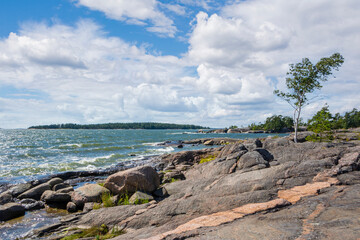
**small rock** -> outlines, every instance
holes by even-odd
[[[52,189],[54,191],[56,191],[62,189],[72,187],[68,184],[62,183],[57,183],[59,184],[55,184]]]
[[[25,215],[25,207],[20,204],[16,203],[8,203],[4,205],[1,205],[0,208],[0,221],[6,221],[15,218]]]
[[[65,193],[58,193],[54,191],[48,190],[44,192],[41,197],[41,200],[46,202],[47,203],[65,203],[65,204],[71,200],[71,196],[69,194]]]
[[[36,210],[44,208],[45,206],[44,202],[40,201],[37,201],[33,199],[24,199],[19,202],[19,203],[24,206],[27,211]]]
[[[88,202],[84,204],[83,211],[83,212],[87,213],[85,212],[91,212],[89,211],[93,210],[94,204],[96,203],[92,202]]]
[[[76,192],[83,196],[86,200],[86,202],[97,202],[101,201],[101,195],[106,194],[106,193],[110,194],[110,192],[108,189],[97,184],[87,184],[75,190],[75,192]]]
[[[62,193],[69,193],[74,191],[74,188],[70,186],[70,187],[60,189],[55,192]]]
[[[68,202],[66,206],[66,210],[71,213],[72,213],[77,211],[77,207],[75,203],[72,202]]]
[[[129,202],[133,204],[137,202],[142,203],[140,202],[146,201],[150,201],[154,200],[153,196],[143,192],[138,191],[134,193],[129,200]]]
[[[181,148],[185,147],[181,144],[177,146],[177,148]]]
[[[63,183],[63,180],[60,178],[54,178],[52,179],[47,182],[50,186],[50,188],[52,188],[57,184]]]

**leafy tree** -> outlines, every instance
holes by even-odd
[[[332,120],[333,120],[332,116],[329,110],[329,106],[325,105],[322,109],[315,114],[308,122],[308,129],[313,132],[316,133],[308,138],[308,140],[317,140],[322,141],[324,138],[325,133],[327,139],[331,139]]]
[[[342,55],[338,53],[334,53],[331,57],[323,58],[314,65],[308,58],[303,58],[300,63],[292,64],[289,65],[290,69],[287,73],[286,84],[290,92],[282,92],[276,89],[273,93],[285,100],[293,107],[294,111],[293,117],[294,121],[294,126],[295,132],[294,141],[297,142],[297,132],[302,109],[305,104],[309,101],[308,94],[312,93],[316,90],[322,88],[321,81],[327,81],[328,77],[332,74],[332,70],[338,70],[343,63],[344,59]]]
[[[293,120],[289,117],[287,116],[283,117],[282,115],[275,115],[271,117],[269,117],[267,118],[264,125],[264,129],[270,131],[280,132],[282,129],[287,128],[292,128],[293,124]]]

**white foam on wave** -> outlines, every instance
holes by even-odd
[[[142,145],[149,146],[154,146],[152,147],[158,146],[164,142],[150,142],[148,143],[142,143]]]
[[[156,149],[153,150],[156,152],[171,152],[175,150],[173,147],[169,146],[168,147]]]

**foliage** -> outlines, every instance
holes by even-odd
[[[311,136],[307,137],[307,140],[314,141],[332,140],[331,128],[332,126],[332,116],[329,110],[329,106],[325,105],[322,109],[315,114],[308,122],[308,130],[312,131],[316,133]]]
[[[328,77],[332,74],[332,69],[337,70],[341,66],[344,61],[344,59],[342,55],[338,53],[334,53],[333,55],[327,58],[323,58],[314,65],[308,58],[303,58],[300,63],[292,64],[289,65],[290,69],[287,73],[286,84],[289,91],[287,92],[282,92],[277,90],[273,93],[282,98],[290,104],[294,109],[294,116],[293,114],[295,132],[294,141],[297,142],[297,131],[300,117],[303,106],[309,101],[308,94],[313,93],[314,91],[322,88],[321,81],[327,81]]]
[[[96,210],[101,208],[101,204],[97,203],[94,203],[93,208],[93,210]]]
[[[143,204],[149,203],[149,199],[138,199],[136,198],[134,202],[134,205]]]
[[[200,162],[198,163],[202,164],[203,163],[212,161],[216,159],[216,156],[214,155],[210,155],[204,158],[201,158]]]
[[[115,206],[115,204],[112,199],[112,195],[109,193],[104,193],[101,195],[101,199],[104,207],[111,207]]]
[[[286,128],[291,129],[293,125],[293,121],[291,117],[287,116],[277,115],[275,115],[271,117],[268,117],[264,123],[259,122],[258,124],[253,123],[248,127],[252,130],[264,130],[268,131],[279,132],[283,129]]]
[[[64,124],[56,124],[46,125],[32,126],[28,128],[30,129],[206,129],[207,127],[198,126],[198,125],[176,124],[164,123],[146,122],[140,123],[142,122],[138,123],[113,123],[95,124],[91,124],[83,125],[70,123]]]
[[[118,205],[129,205],[131,204],[129,200],[129,196],[126,192],[124,195],[123,193],[120,197],[119,202],[118,200]]]
[[[120,229],[120,230],[116,227],[113,228],[111,232],[110,233],[108,227],[104,224],[103,224],[99,227],[90,227],[92,228],[82,230],[80,233],[76,233],[60,239],[63,240],[72,240],[86,238],[93,238],[102,240],[106,239],[110,239],[125,233],[124,229]],[[77,229],[72,229],[75,230]]]
[[[271,117],[269,117],[267,118],[264,125],[264,129],[268,131],[280,132],[282,129],[287,128],[289,129],[292,128],[293,124],[293,122],[292,118],[287,116],[283,117],[282,115],[275,115]]]
[[[235,125],[233,125],[228,128],[230,129],[237,129],[239,127]]]
[[[260,121],[258,124],[254,123],[250,124],[249,127],[251,130],[262,130],[264,127],[264,123],[263,125]]]

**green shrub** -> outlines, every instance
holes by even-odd
[[[117,227],[114,227],[110,233],[108,227],[104,224],[103,224],[99,227],[90,227],[92,228],[82,230],[80,233],[76,233],[60,239],[63,240],[72,240],[84,238],[93,238],[101,240],[114,238],[115,237],[125,233],[124,229],[119,230]],[[74,229],[72,230],[76,230],[78,229]]]
[[[126,192],[124,195],[123,193],[120,197],[119,202],[118,200],[118,205],[130,205],[131,203],[129,201],[129,196]]]
[[[112,199],[112,195],[109,193],[104,193],[103,195],[102,193],[101,199],[104,207],[111,207],[115,206],[115,204]]]
[[[96,203],[93,205],[93,209],[96,210],[101,208],[101,204],[100,203]]]

